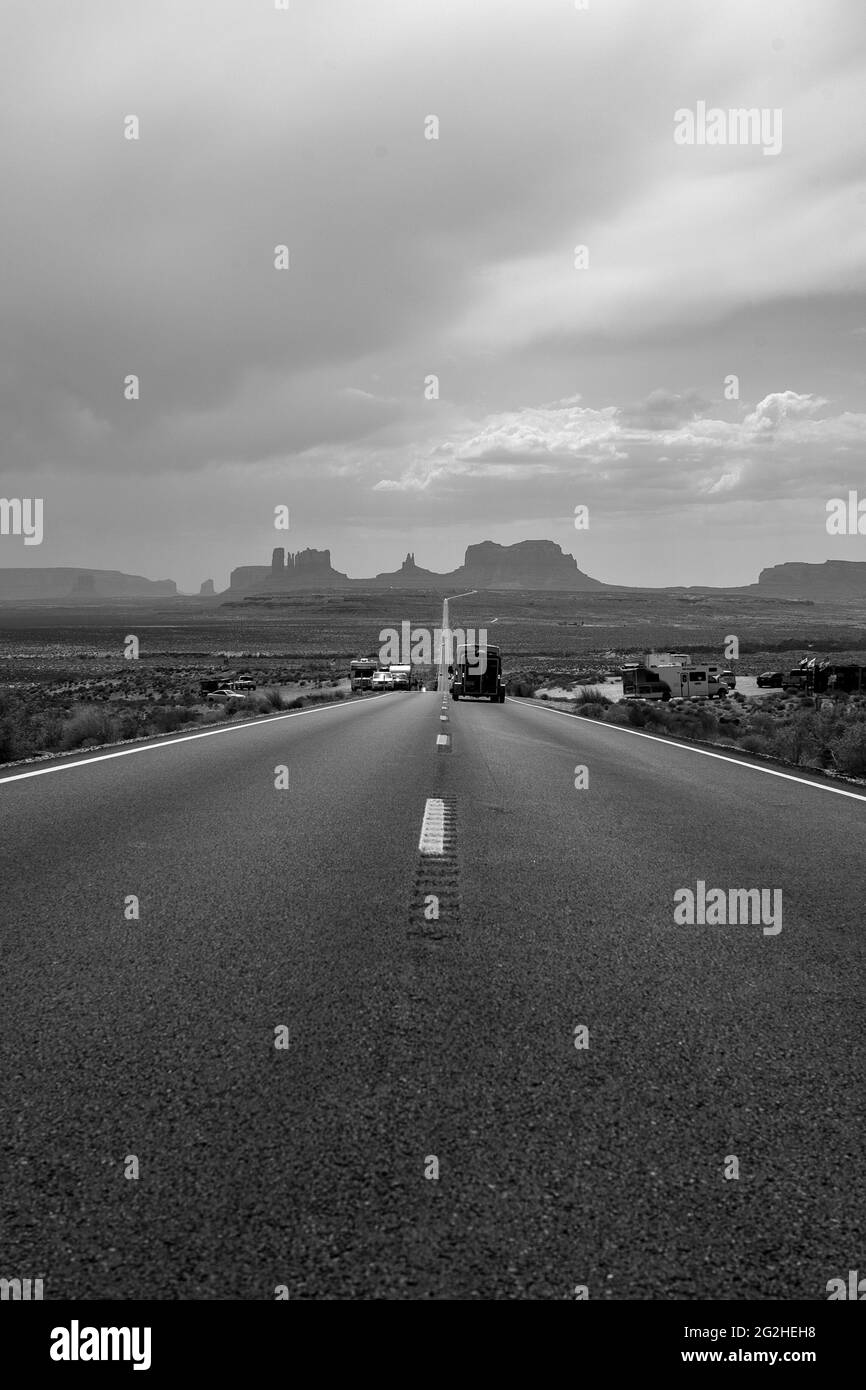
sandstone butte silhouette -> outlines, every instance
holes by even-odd
[[[609,587],[580,571],[573,556],[566,554],[552,540],[522,541],[508,547],[487,541],[467,547],[463,566],[443,574],[419,567],[412,552],[408,553],[399,570],[380,573],[370,578],[352,579],[332,567],[330,551],[309,549],[294,554],[279,547],[273,550],[270,567],[242,566],[231,572],[230,592],[251,595],[273,595],[302,588],[327,589],[411,588],[456,590],[462,587],[595,590]]]
[[[275,597],[301,590],[408,588],[454,592],[470,588],[585,592],[637,588],[601,582],[580,570],[574,557],[550,540],[526,540],[509,546],[487,541],[467,547],[463,565],[446,574],[419,567],[410,551],[399,569],[366,578],[351,578],[332,567],[330,550],[305,549],[294,554],[276,546],[269,565],[236,567],[231,573],[230,586],[219,595],[211,579],[201,585],[198,598],[240,600]],[[0,567],[0,601],[80,602],[88,605],[108,599],[180,597],[173,579],[155,580],[110,570],[69,567]],[[667,592],[737,592],[766,598],[841,604],[866,602],[866,561],[828,561],[821,563],[788,562],[762,569],[756,583],[720,590],[711,586],[667,586]]]

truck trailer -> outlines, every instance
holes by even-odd
[[[502,679],[501,654],[498,646],[486,646],[472,647],[461,646],[457,648],[456,663],[447,669],[451,677],[450,692],[452,699],[468,698],[487,699],[493,702],[505,703],[505,691]]]

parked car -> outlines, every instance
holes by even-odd
[[[206,697],[207,702],[225,704],[244,701],[246,697],[243,693],[226,688],[223,688],[218,690],[208,693]]]
[[[235,680],[232,684],[232,689],[239,691],[253,691],[257,688],[254,680],[248,676],[243,676]]]
[[[734,672],[727,667],[719,672],[719,681],[725,685],[730,689],[736,688],[736,677]]]
[[[760,674],[757,678],[757,687],[776,687],[781,688],[784,680],[784,673],[780,671],[771,672],[767,671]]]

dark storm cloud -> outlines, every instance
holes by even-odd
[[[268,555],[273,504],[292,501],[300,544],[330,544],[343,568],[367,571],[366,536],[392,528],[395,560],[414,536],[442,530],[453,549],[459,528],[557,525],[571,488],[587,490],[606,509],[713,506],[719,544],[738,519],[727,498],[797,496],[862,441],[862,379],[849,369],[857,337],[837,331],[840,303],[866,291],[862,112],[863,22],[856,4],[829,5],[818,17],[807,4],[603,3],[581,13],[562,3],[295,0],[287,13],[236,0],[106,0],[75,7],[50,1],[8,15],[0,61],[0,115],[11,134],[0,155],[5,208],[0,383],[5,492],[46,495],[46,544],[27,563],[89,563],[174,573],[182,584]],[[677,148],[672,113],[699,100],[784,108],[784,151],[770,161],[758,150]],[[801,306],[803,373],[785,333],[785,378],[759,355],[778,305]],[[788,412],[783,422],[743,421],[787,395],[828,402],[822,420]],[[638,579],[641,554],[612,537],[610,572],[622,561]],[[743,376],[738,404],[721,399],[727,373]],[[290,246],[291,270],[273,269],[274,245]],[[126,374],[140,376],[141,400],[123,400]],[[141,140],[123,140],[123,118],[139,116]],[[589,270],[575,271],[574,247],[589,245]],[[439,140],[423,139],[427,115],[439,118]],[[424,398],[429,375],[439,376],[439,400]],[[557,393],[582,404],[547,412]],[[742,565],[761,561],[759,540]],[[816,361],[805,338],[822,342]]]

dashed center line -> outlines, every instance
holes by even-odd
[[[455,940],[459,935],[460,905],[456,805],[452,798],[428,798],[425,804],[419,843],[419,856],[409,909],[408,933],[410,937],[419,937],[429,946],[441,945],[446,939]]]
[[[444,853],[446,829],[446,808],[443,799],[431,798],[426,801],[419,843],[419,852],[423,854],[435,854],[440,855]]]

